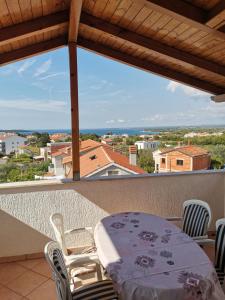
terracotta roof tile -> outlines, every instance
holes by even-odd
[[[80,167],[81,177],[87,176],[88,175],[104,167],[113,163],[120,165],[120,166],[125,168],[138,174],[142,174],[146,173],[145,171],[137,166],[132,165],[129,163],[129,159],[125,156],[117,152],[113,151],[111,147],[106,145],[101,145],[101,146],[88,152],[80,157]],[[69,163],[73,161],[71,156],[66,156],[68,157],[63,158],[63,164]]]
[[[164,154],[175,151],[178,151],[189,156],[196,156],[207,155],[208,153],[208,151],[200,147],[192,145],[188,146],[184,146],[170,149],[164,151],[163,150],[161,154]]]

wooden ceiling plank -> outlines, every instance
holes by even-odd
[[[0,11],[1,17],[0,22],[3,28],[4,27],[11,25],[13,22],[13,20],[12,19],[6,3],[5,0],[1,1],[0,2]]]
[[[130,0],[121,0],[119,4],[113,14],[110,20],[110,22],[115,23],[115,24],[119,23],[122,18],[132,5],[134,3]]]
[[[78,33],[79,27],[80,18],[82,7],[82,0],[71,0],[70,11],[69,25],[69,29],[68,38],[69,42],[76,42],[77,40]]]
[[[208,13],[208,15],[206,25],[212,28],[217,28],[221,27],[221,23],[224,23],[225,19],[225,1],[223,0],[222,0],[214,7]]]
[[[167,57],[171,57],[181,62],[182,64],[182,61],[189,64],[211,72],[225,76],[225,68],[222,66],[195,56],[191,54],[177,49],[169,46],[153,39],[145,37],[120,27],[116,25],[111,24],[101,19],[92,16],[82,12],[81,19],[81,23],[88,26],[105,32],[116,37],[130,42],[161,54]]]
[[[32,0],[31,2],[31,6],[33,17],[33,18],[37,18],[43,16],[43,12],[42,1],[40,0]]]
[[[60,37],[46,41],[36,44],[31,45],[15,50],[6,53],[0,54],[0,65],[3,65],[19,60],[36,55],[42,53],[61,47],[67,44],[67,40],[66,36],[62,36]]]
[[[105,8],[103,12],[104,16],[104,19],[108,21],[110,20],[117,8],[121,1],[122,0],[109,0],[106,7]]]
[[[122,52],[105,46],[94,42],[89,40],[83,39],[79,36],[78,41],[78,46],[97,53],[128,65],[136,67],[142,70],[148,71],[155,74],[177,81],[188,85],[217,95],[225,93],[225,88],[219,87],[208,82],[203,81],[180,72],[167,68],[163,67],[152,62],[150,63],[145,60],[141,60],[141,59],[130,56]]]
[[[204,24],[207,18],[207,12],[200,8],[189,3],[185,1],[175,0],[147,0],[148,6],[152,9],[158,11],[163,14],[168,14],[182,22],[189,20],[189,22]]]
[[[159,12],[159,13],[172,16],[176,20],[183,22],[200,30],[204,31],[224,40],[225,38],[225,28],[220,28],[217,30],[206,25],[208,16],[208,12],[204,10],[185,1],[175,0],[141,0],[148,3],[149,8]],[[140,0],[135,0],[139,2]]]
[[[0,45],[9,43],[10,42],[23,39],[23,38],[28,37],[35,34],[33,33],[36,33],[45,32],[53,29],[58,27],[58,25],[67,23],[69,18],[69,14],[67,10],[62,12],[42,17],[32,20],[0,29]]]
[[[23,21],[27,21],[33,19],[32,9],[31,2],[30,0],[19,0],[19,4],[21,12],[21,14]]]

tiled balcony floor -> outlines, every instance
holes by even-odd
[[[36,259],[16,262],[10,263],[6,263],[0,264],[0,299],[9,300],[19,300],[23,299],[36,300],[56,300],[55,284],[51,278],[51,273],[48,265],[44,258]],[[214,254],[214,250],[213,246],[204,247],[205,251],[211,260],[213,260]]]

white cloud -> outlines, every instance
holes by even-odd
[[[104,88],[107,84],[108,82],[105,80],[99,80],[101,81],[96,80],[96,82],[90,86],[90,89],[96,90],[100,90]]]
[[[187,95],[191,97],[209,97],[210,95],[209,93],[193,88],[177,82],[173,81],[169,81],[168,85],[167,86],[167,90],[172,92],[173,93],[177,90],[181,90],[183,92]]]
[[[0,108],[12,109],[21,110],[40,111],[45,112],[67,112],[67,107],[69,112],[69,106],[68,108],[66,102],[62,101],[52,100],[38,100],[28,99],[8,100],[0,99]]]
[[[40,77],[39,80],[44,80],[54,77],[61,76],[65,76],[66,74],[66,72],[56,72],[58,73],[54,73],[44,76],[45,77]]]
[[[20,75],[32,66],[36,61],[37,60],[32,59],[34,60],[26,60],[20,67],[17,71],[18,74]]]
[[[36,70],[34,74],[34,78],[35,77],[41,76],[40,75],[45,73],[50,69],[52,62],[51,58],[50,60],[49,58],[48,60],[41,64]]]
[[[126,123],[127,121],[123,119],[115,119],[117,120],[112,119],[105,122],[108,124],[121,123]]]
[[[114,124],[115,122],[115,120],[109,120],[105,122],[108,124]]]

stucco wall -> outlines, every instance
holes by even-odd
[[[172,216],[180,216],[182,212],[182,204],[185,200],[193,198],[201,199],[209,203],[213,214],[213,220],[211,229],[214,229],[215,220],[224,216],[224,172],[207,172],[205,173],[191,173],[180,175],[177,174],[148,176],[134,178],[118,179],[109,179],[90,181],[82,181],[74,183],[45,185],[40,186],[20,187],[8,189],[0,189],[0,209],[31,227],[49,238],[53,238],[53,233],[49,223],[49,216],[54,212],[61,212],[65,218],[65,225],[66,229],[73,227],[94,226],[104,215],[122,211],[142,211],[159,215],[163,217]],[[4,249],[0,249],[0,257],[4,254],[15,255],[15,249],[23,249],[16,246],[21,243],[20,235],[15,236],[15,246],[8,242],[7,235],[2,235],[1,245],[4,245]],[[42,251],[43,247],[38,238],[29,243],[29,235],[27,235],[26,254],[32,253],[33,249],[37,249],[37,251]],[[9,232],[13,233],[15,224],[9,224]],[[84,242],[79,239],[80,245]],[[2,229],[0,225],[0,234]]]

